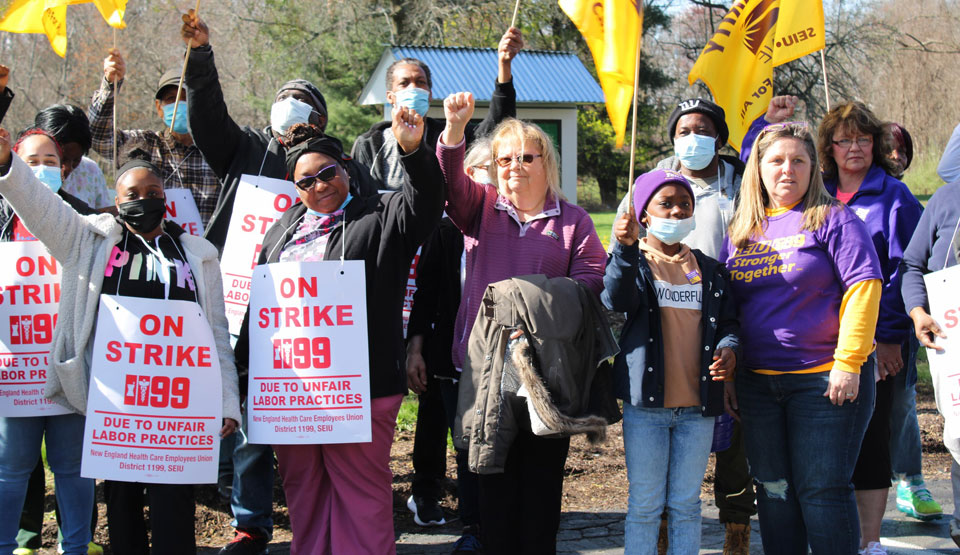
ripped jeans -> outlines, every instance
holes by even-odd
[[[872,355],[862,367],[859,394],[854,402],[835,406],[823,395],[828,386],[829,372],[810,374],[764,375],[748,371],[738,372],[736,386],[746,443],[748,462],[756,483],[759,520],[764,552],[781,554],[806,554],[808,544],[815,555],[857,553],[860,540],[859,522],[853,486],[851,480],[863,437],[872,413],[875,394],[874,369],[875,359]]]

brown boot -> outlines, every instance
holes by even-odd
[[[749,555],[750,551],[750,534],[751,530],[749,524],[726,523],[726,532],[724,544],[723,555]]]
[[[668,526],[666,517],[662,516],[660,524],[657,546],[657,551],[658,555],[666,555],[668,547]]]

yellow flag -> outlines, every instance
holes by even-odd
[[[623,145],[629,112],[633,101],[635,68],[637,52],[635,46],[642,29],[642,13],[637,0],[559,0],[559,5],[578,28],[592,53],[600,83],[604,92],[607,111],[616,134],[616,147]]]
[[[119,29],[125,28],[124,16],[125,12],[126,0],[91,0],[97,8],[106,22],[112,27]],[[69,3],[82,3],[87,0],[74,0]]]
[[[19,33],[45,33],[54,51],[61,57],[65,56],[67,44],[66,23],[66,12],[68,4],[94,3],[109,25],[118,28],[125,28],[123,18],[125,10],[126,0],[13,0],[0,17],[0,31]]]
[[[716,103],[724,108],[730,133],[729,144],[739,151],[744,136],[750,124],[766,111],[773,94],[773,67],[783,64],[824,48],[824,20],[822,0],[737,0],[721,22],[717,31],[702,51],[688,77],[690,85],[700,78],[711,91]]]

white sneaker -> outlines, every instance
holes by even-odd
[[[869,542],[866,547],[858,551],[858,555],[883,555],[887,554],[886,548],[879,542]]]

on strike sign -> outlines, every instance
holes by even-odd
[[[199,211],[192,193],[189,189],[181,188],[165,189],[165,201],[166,209],[165,218],[175,222],[189,234],[197,236],[203,236],[204,229]]]
[[[931,315],[939,325],[946,338],[936,338],[935,342],[942,350],[926,349],[935,388],[938,409],[945,416],[944,439],[960,439],[960,266],[955,266],[950,268],[925,275],[924,279],[927,291]]]
[[[48,254],[39,241],[0,242],[0,339],[0,417],[44,416],[65,414],[71,412],[44,397],[44,391],[50,359],[50,352],[60,294],[60,267],[52,255]]]
[[[249,441],[256,444],[293,444],[358,443],[371,441],[369,370],[364,261],[324,261],[307,263],[285,262],[258,266],[254,271],[251,293],[249,335],[250,352],[247,408]]]
[[[101,295],[94,347],[84,437],[81,473],[82,477],[140,482],[176,484],[215,483],[217,478],[222,401],[219,359],[211,329],[199,305],[189,301],[161,300],[119,296]]]
[[[251,274],[259,256],[264,235],[270,226],[289,208],[299,200],[295,185],[289,181],[243,174],[239,183],[220,265],[221,269],[226,310],[230,334],[238,335],[249,300]]]

